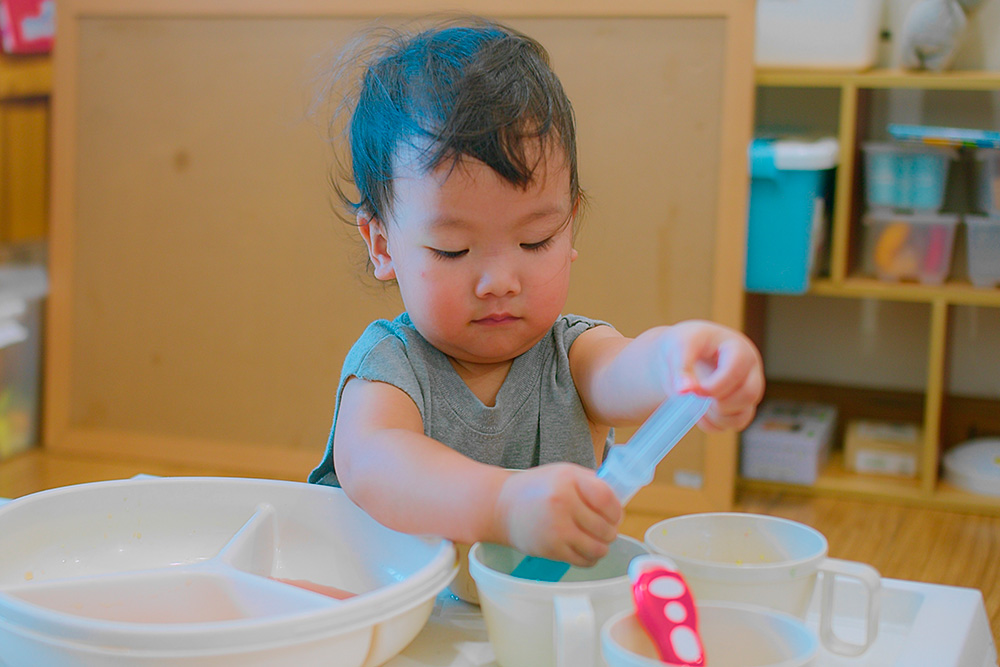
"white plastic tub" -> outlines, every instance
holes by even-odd
[[[883,6],[883,0],[756,0],[756,19],[755,62],[760,67],[864,70],[873,66],[877,58]]]
[[[433,608],[436,595],[453,579],[456,569],[455,549],[449,541],[401,534],[380,525],[352,503],[341,490],[302,483],[228,478],[152,478],[71,486],[26,496],[0,507],[0,664],[10,667],[46,665],[79,666],[334,664],[353,667],[379,666],[400,652],[421,631]],[[356,593],[355,597],[339,600],[276,579],[304,581]]]
[[[973,493],[995,496],[1000,496],[1000,439],[992,438],[982,438],[964,442],[949,450],[943,457],[943,464],[946,480],[953,485]]]

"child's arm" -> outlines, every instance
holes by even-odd
[[[552,464],[515,472],[477,462],[424,435],[421,417],[412,400],[404,392],[388,384],[352,378],[343,389],[334,439],[334,454],[338,480],[350,498],[385,526],[409,533],[438,535],[461,542],[491,541],[510,545],[528,553],[588,567],[608,552],[608,544],[615,539],[622,509],[610,489],[587,468],[567,463]]]
[[[605,424],[639,423],[667,398],[688,389],[715,399],[699,426],[706,430],[741,429],[748,425],[763,394],[764,382],[762,363],[759,352],[746,336],[739,332],[710,322],[686,321],[675,325],[653,328],[630,340],[610,327],[596,327],[582,334],[570,349],[570,361],[575,383],[588,416],[594,423]],[[696,366],[706,370],[696,376]]]

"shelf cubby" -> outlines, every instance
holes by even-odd
[[[758,70],[756,78],[759,106],[758,128],[784,120],[773,101],[796,95],[837,102],[836,119],[831,121],[826,110],[804,124],[805,131],[824,131],[838,137],[841,150],[834,185],[829,239],[821,265],[827,267],[811,284],[808,296],[926,304],[926,349],[920,361],[926,367],[922,389],[913,392],[825,383],[780,381],[768,377],[768,397],[828,402],[838,405],[841,425],[834,437],[834,451],[814,484],[805,486],[740,478],[740,488],[789,490],[802,493],[852,496],[989,514],[1000,514],[1000,497],[969,493],[945,482],[941,468],[941,457],[952,446],[971,437],[1000,434],[1000,399],[952,395],[949,385],[950,333],[956,307],[1000,308],[1000,289],[973,287],[958,270],[942,285],[884,282],[863,274],[860,269],[861,216],[864,211],[861,150],[862,143],[880,134],[871,126],[873,99],[892,89],[992,93],[1000,91],[1000,72],[968,71],[933,73],[878,69],[862,72],[787,70]],[[923,429],[918,478],[902,478],[854,473],[845,468],[842,448],[844,423],[856,418],[919,422]],[[748,333],[762,344],[768,320],[768,299],[759,294],[747,295]],[[822,345],[817,345],[817,354],[823,354]]]

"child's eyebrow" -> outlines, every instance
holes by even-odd
[[[565,207],[553,204],[553,205],[542,207],[523,216],[517,223],[520,226],[527,226],[539,220],[543,220],[557,216],[564,216],[569,217],[569,213]],[[472,223],[461,218],[449,216],[442,216],[432,220],[430,226],[434,229],[463,229],[473,226]]]

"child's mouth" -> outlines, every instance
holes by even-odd
[[[510,323],[516,321],[518,318],[507,313],[500,313],[487,316],[479,319],[473,320],[474,324],[490,325],[494,325]]]

